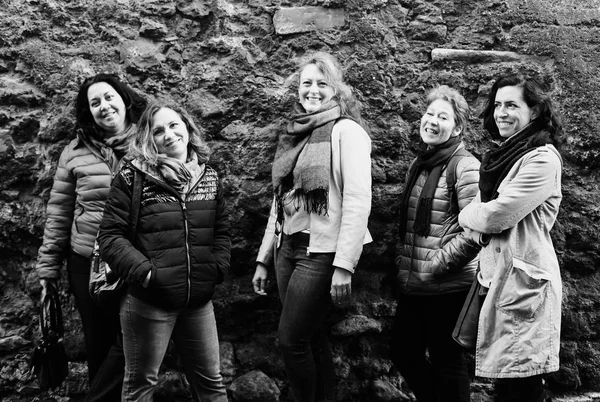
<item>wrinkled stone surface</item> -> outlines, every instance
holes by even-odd
[[[230,389],[235,401],[244,402],[275,402],[279,401],[280,392],[275,382],[259,370],[254,370],[239,377],[231,384]]]
[[[288,79],[305,52],[322,49],[336,54],[344,68],[345,78],[362,104],[372,140],[373,201],[369,227],[375,242],[366,245],[353,279],[351,302],[332,311],[332,336],[337,401],[365,401],[397,398],[396,390],[410,396],[410,391],[388,359],[391,325],[395,312],[394,285],[398,201],[408,167],[417,152],[418,126],[425,105],[424,93],[437,84],[448,84],[463,92],[473,111],[465,143],[480,157],[490,144],[478,118],[495,74],[511,71],[535,75],[547,86],[564,122],[563,202],[552,235],[562,269],[564,289],[560,371],[547,376],[552,392],[600,391],[600,334],[598,304],[600,297],[600,141],[599,137],[600,86],[597,56],[600,52],[600,10],[597,0],[484,0],[475,1],[373,0],[280,1],[266,0],[144,0],[7,0],[0,7],[0,255],[0,396],[9,402],[40,400],[81,401],[87,389],[85,351],[80,320],[64,274],[60,283],[66,332],[65,341],[72,373],[57,392],[41,392],[28,373],[28,355],[40,336],[37,314],[39,287],[34,265],[44,229],[44,212],[59,154],[74,135],[73,103],[79,84],[97,72],[113,72],[147,97],[168,98],[187,106],[204,133],[212,150],[211,165],[220,172],[232,222],[232,275],[215,291],[214,302],[221,345],[222,371],[229,389],[243,374],[259,370],[279,389],[279,401],[291,401],[276,336],[281,307],[275,283],[265,298],[254,295],[250,282],[272,199],[270,171],[278,136],[296,98],[296,90]],[[161,369],[158,400],[189,400],[190,395],[177,352],[171,347]],[[297,31],[283,35],[274,16],[296,7],[307,11],[316,6],[318,13],[301,12],[288,25]],[[492,401],[492,386],[488,380],[474,379],[473,401]]]

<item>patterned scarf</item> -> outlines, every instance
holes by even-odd
[[[331,160],[331,134],[334,124],[341,115],[340,106],[334,101],[328,101],[315,113],[306,113],[298,103],[296,107],[296,113],[288,123],[286,131],[281,133],[272,169],[272,177],[274,193],[278,201],[278,207],[281,207],[281,200],[284,193],[293,188],[295,192],[295,197],[302,198],[307,212],[326,216],[328,209],[328,197]]]
[[[434,198],[435,191],[441,176],[442,168],[447,162],[459,146],[461,142],[462,136],[451,137],[451,138],[441,145],[426,150],[420,155],[417,158],[410,168],[400,204],[400,213],[399,226],[400,230],[399,237],[400,241],[404,242],[408,217],[408,211],[412,190],[422,170],[430,171],[418,200],[414,226],[414,233],[427,237],[430,231],[430,223],[432,203]]]
[[[159,154],[156,163],[151,163],[147,161],[138,160],[139,165],[142,170],[147,173],[162,180],[175,189],[181,194],[185,194],[191,181],[194,176],[190,171],[190,167],[200,166],[198,164],[198,157],[195,152],[191,152],[188,156],[188,160],[184,163],[175,158],[169,157],[164,154]]]
[[[547,144],[552,144],[553,140],[548,132],[543,130],[541,122],[535,120],[518,132],[506,140],[498,147],[484,154],[480,168],[480,176],[479,187],[481,195],[481,202],[487,202],[494,199],[499,195],[497,191],[501,183],[517,160],[524,156],[525,154],[538,147]]]

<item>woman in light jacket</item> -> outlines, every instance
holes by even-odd
[[[558,261],[549,232],[554,225],[562,198],[561,189],[562,161],[556,147],[563,129],[549,98],[534,79],[518,75],[499,77],[492,87],[482,116],[485,129],[501,144],[484,155],[480,172],[480,191],[474,201],[461,212],[458,220],[472,238],[477,240],[484,246],[480,254],[480,267],[479,282],[489,290],[482,307],[479,321],[476,354],[476,375],[496,379],[497,401],[542,401],[544,392],[542,374],[559,370],[559,357],[562,285]]]
[[[184,370],[195,401],[227,402],[227,395],[220,371],[219,347],[215,317],[211,300],[216,284],[222,282],[230,263],[230,222],[225,209],[222,186],[217,172],[208,165],[209,149],[189,114],[175,105],[155,103],[149,106],[140,119],[139,129],[131,145],[131,157],[117,175],[110,190],[98,237],[101,256],[117,274],[128,283],[127,294],[121,304],[120,314],[125,358],[125,375],[121,401],[151,401],[158,381],[159,369],[172,337],[182,359]],[[134,240],[129,238],[129,215],[132,199],[133,179],[136,174],[142,175],[143,181],[138,224]]]
[[[325,321],[333,301],[342,302],[350,296],[352,275],[364,245],[372,240],[366,226],[371,206],[371,183],[370,138],[360,124],[361,120],[357,105],[348,86],[343,83],[340,66],[331,55],[319,52],[309,56],[296,72],[299,101],[285,131],[281,132],[272,170],[274,197],[270,216],[257,259],[257,266],[253,281],[254,291],[264,295],[269,273],[267,269],[274,261],[276,277],[283,308],[279,325],[279,341],[291,389],[296,401],[305,402],[332,400],[334,380],[333,365]]]
[[[470,400],[469,379],[462,349],[452,338],[452,331],[473,280],[477,263],[476,256],[481,247],[473,240],[465,236],[458,222],[458,213],[470,203],[477,193],[479,161],[465,149],[462,140],[467,128],[469,109],[466,100],[456,90],[443,85],[432,90],[427,97],[427,107],[420,121],[420,136],[424,146],[423,152],[415,159],[408,171],[400,206],[398,255],[396,259],[398,300],[390,347],[392,360],[403,376],[419,402],[466,402]]]
[[[81,84],[76,98],[75,111],[77,127],[76,136],[62,151],[47,206],[43,243],[39,250],[36,269],[43,287],[58,282],[65,258],[70,290],[74,294],[77,308],[81,317],[87,355],[89,382],[95,378],[110,348],[115,342],[120,331],[118,323],[118,305],[101,307],[95,304],[89,294],[90,259],[112,179],[118,170],[119,161],[127,151],[138,120],[146,106],[147,101],[114,75],[101,73],[87,79]],[[121,378],[118,373],[106,373],[96,388],[104,395],[93,395],[99,398],[90,400],[112,400],[119,395]]]

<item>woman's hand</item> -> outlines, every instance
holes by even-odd
[[[334,267],[335,269],[332,279],[331,288],[330,292],[332,299],[335,304],[341,304],[349,299],[351,292],[351,287],[352,273],[345,269],[338,267]]]
[[[269,280],[268,279],[268,271],[266,266],[261,263],[257,263],[256,270],[252,280],[253,287],[256,294],[262,295],[266,295],[266,289],[268,285]]]

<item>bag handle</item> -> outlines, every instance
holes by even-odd
[[[135,169],[133,169],[134,175],[132,198],[132,201],[130,213],[130,237],[132,244],[136,234],[141,204],[141,198],[143,186],[143,175]]]
[[[40,307],[40,324],[43,340],[50,342],[62,338],[64,335],[64,331],[62,313],[58,291],[53,284],[48,284],[42,296],[42,301]]]

